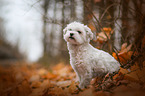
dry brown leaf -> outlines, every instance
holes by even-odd
[[[95,92],[92,92],[94,91],[90,88],[88,89],[83,90],[83,92],[78,92],[80,93],[76,96],[95,96]],[[97,96],[98,96],[98,95],[97,94]]]
[[[23,80],[24,78],[22,73],[20,72],[16,72],[18,73],[14,73],[16,74],[14,75],[16,80],[19,81]]]
[[[38,81],[40,80],[40,75],[32,75],[29,80],[29,82]]]
[[[57,86],[64,87],[71,85],[72,81],[71,80],[68,80],[64,81],[58,81],[56,84]]]
[[[131,48],[132,46],[132,45],[131,43],[128,47],[121,49],[121,51],[117,54],[120,55],[121,55],[128,52]]]
[[[124,64],[126,64],[130,59],[131,61],[131,55],[132,57],[133,53],[131,50],[130,52],[132,45],[131,43],[128,47],[127,44],[128,43],[124,43],[121,48],[121,52],[120,50],[118,54],[117,55],[114,51],[112,54],[113,57],[117,60]]]
[[[127,48],[127,43],[123,43],[121,47],[121,51],[122,51]]]
[[[111,96],[113,95],[109,92],[102,91],[98,91],[95,96]]]
[[[117,85],[117,86],[122,84],[123,85],[127,85],[129,82],[129,80],[122,80],[118,81],[116,85]]]
[[[94,86],[90,86],[91,88],[79,90],[77,90],[79,89],[75,86],[79,84],[77,84],[73,81],[75,77],[76,77],[74,72],[72,70],[71,66],[65,65],[61,63],[58,65],[54,66],[51,72],[45,69],[36,67],[36,65],[28,66],[16,66],[11,68],[7,68],[5,69],[1,67],[0,68],[0,95],[3,96],[88,96],[92,95],[103,96],[111,96],[114,94],[116,95],[116,93],[120,95],[121,92],[124,92],[131,89],[137,90],[140,89],[144,90],[145,88],[137,82],[143,82],[145,75],[144,77],[144,72],[145,72],[144,68],[141,70],[137,70],[138,69],[139,69],[136,65],[131,67],[131,73],[128,73],[128,70],[122,69],[120,70],[119,74],[115,75],[113,78],[117,83],[113,83],[117,85],[114,85],[113,88],[107,89],[112,92],[113,92],[113,94],[109,92],[102,91],[94,92]],[[134,93],[137,94],[144,94],[145,92],[139,91],[138,91]],[[126,74],[124,78],[120,77],[124,74]],[[94,80],[95,81],[92,80],[92,83],[94,84],[93,82],[97,82]],[[131,82],[131,81],[135,81],[136,82]],[[138,71],[132,71],[135,70],[136,70]],[[125,85],[124,87],[122,86]],[[140,96],[142,95],[137,95]]]
[[[104,27],[104,28],[100,30],[107,32],[111,32],[112,29],[109,27]]]
[[[111,36],[110,33],[106,33],[106,34],[103,32],[98,33],[97,39],[99,42],[107,41],[108,39],[110,39]],[[106,35],[107,35],[107,36]],[[108,38],[107,38],[108,37]]]
[[[96,30],[96,28],[94,27],[95,26],[90,23],[88,26],[92,31]]]
[[[99,41],[100,43],[104,43],[103,42],[108,40],[109,39],[110,39],[112,33],[113,35],[113,31],[110,30],[113,30],[109,27],[110,28],[104,28],[103,27],[102,32],[98,33],[97,36],[97,41]]]
[[[140,90],[142,86],[138,83],[134,82],[132,82],[128,84],[128,88],[129,87],[136,90]]]
[[[120,68],[120,72],[123,74],[125,74],[125,79],[127,79],[133,81],[141,82],[145,82],[145,73],[144,75],[145,71],[145,67],[143,67],[140,71],[140,69],[137,65],[133,65],[132,67],[131,65],[131,72],[130,72],[126,69]]]
[[[55,87],[52,91],[51,89],[52,92],[48,93],[50,92],[47,93],[50,94],[51,93],[52,95],[52,93],[56,95],[54,96],[69,96],[67,94],[69,93],[65,93],[63,89],[62,91],[62,88]]]
[[[44,96],[42,95],[47,94],[47,92],[51,84],[50,83],[48,80],[44,80],[41,84],[40,87],[37,88],[32,90],[32,93],[28,96]]]
[[[46,69],[42,68],[38,70],[38,74],[40,75],[44,75],[47,74],[48,71]]]
[[[40,87],[41,83],[40,81],[33,81],[31,85],[31,88],[36,88]]]
[[[69,93],[71,93],[75,92],[76,88],[77,89],[76,85],[74,81],[73,80],[69,87],[68,90],[69,88]]]
[[[136,92],[134,91],[125,91],[121,92],[116,92],[111,96],[145,96],[143,95],[136,95]]]
[[[122,92],[130,90],[130,88],[125,85],[121,85],[119,86],[112,91],[114,92]]]
[[[52,73],[48,72],[46,75],[42,75],[41,78],[48,79],[53,79],[57,77],[58,76]]]
[[[51,69],[53,70],[59,70],[65,67],[66,66],[62,63],[60,63],[58,64]]]
[[[11,93],[11,96],[27,96],[31,93],[31,89],[29,84],[28,81],[24,80],[23,82],[17,85],[15,86],[17,87],[13,87],[10,91],[11,92],[7,91],[7,93]]]

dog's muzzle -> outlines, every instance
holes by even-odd
[[[74,34],[75,33],[70,33],[70,36],[73,36]]]
[[[75,38],[71,36],[68,38],[73,39]]]
[[[74,33],[70,33],[70,37],[68,38],[73,39],[75,38],[71,36],[75,35],[74,34]]]

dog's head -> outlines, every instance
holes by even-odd
[[[67,25],[67,26],[63,31],[64,40],[67,42],[69,42],[69,43],[78,45],[88,42],[93,39],[93,33],[92,33],[90,28],[88,27],[87,26],[87,25],[82,24],[78,22],[73,22]]]

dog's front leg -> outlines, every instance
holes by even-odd
[[[88,75],[81,76],[81,78],[79,86],[80,88],[84,88],[88,86],[89,85],[92,78],[90,74],[86,74]]]
[[[78,72],[74,72],[76,73],[76,81],[74,82],[79,82],[77,81],[81,82],[81,77]]]

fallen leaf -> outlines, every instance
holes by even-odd
[[[140,90],[142,86],[138,83],[134,82],[132,82],[128,84],[128,88],[129,87],[136,90]]]
[[[70,80],[66,80],[68,81],[60,81],[56,83],[57,86],[64,87],[71,85],[72,81]]]
[[[73,80],[69,87],[68,90],[69,88],[69,93],[71,93],[75,92],[76,88],[77,89],[76,85],[74,81]]]
[[[97,94],[94,96],[111,96],[113,95],[109,92],[103,91],[99,91],[95,93]]]
[[[130,72],[126,69],[120,68],[120,72],[123,74],[125,74],[124,76],[124,80],[125,79],[138,82],[145,82],[145,73],[144,75],[145,71],[145,67],[144,67],[140,70],[139,66],[135,65],[131,66],[131,72]]]
[[[100,30],[103,32],[99,32],[97,35],[96,40],[93,41],[95,42],[99,41],[100,43],[104,43],[102,42],[106,41],[111,38],[111,36],[113,33],[112,29],[109,27],[108,28],[104,27],[104,28]]]
[[[40,87],[41,83],[40,81],[33,81],[31,85],[31,88],[36,88]]]
[[[57,75],[49,72],[45,75],[42,75],[41,78],[48,79],[53,79],[57,77]]]
[[[39,75],[32,75],[29,80],[29,82],[38,81],[39,81],[40,77]]]
[[[44,75],[47,74],[48,71],[46,69],[42,68],[38,70],[38,74],[40,75]]]
[[[121,85],[119,86],[112,91],[114,92],[122,92],[130,90],[130,88],[125,85]]]
[[[83,92],[78,92],[80,93],[76,96],[95,96],[95,92],[92,92],[94,91],[90,88],[83,90]],[[97,96],[99,96],[98,94]]]
[[[48,93],[49,88],[51,84],[50,83],[48,80],[44,80],[41,84],[40,87],[37,88],[32,90],[32,93],[28,96],[43,96],[43,95]]]
[[[127,47],[127,43],[123,43],[121,47],[121,51],[125,50]]]
[[[115,54],[117,53],[113,52],[112,55],[116,60],[120,61],[120,63],[126,64],[127,62],[131,60],[131,55],[132,57],[133,53],[131,50],[130,52],[132,45],[131,43],[128,47],[127,44],[128,43],[124,43],[123,45],[122,43],[121,51],[119,51],[119,53]]]

